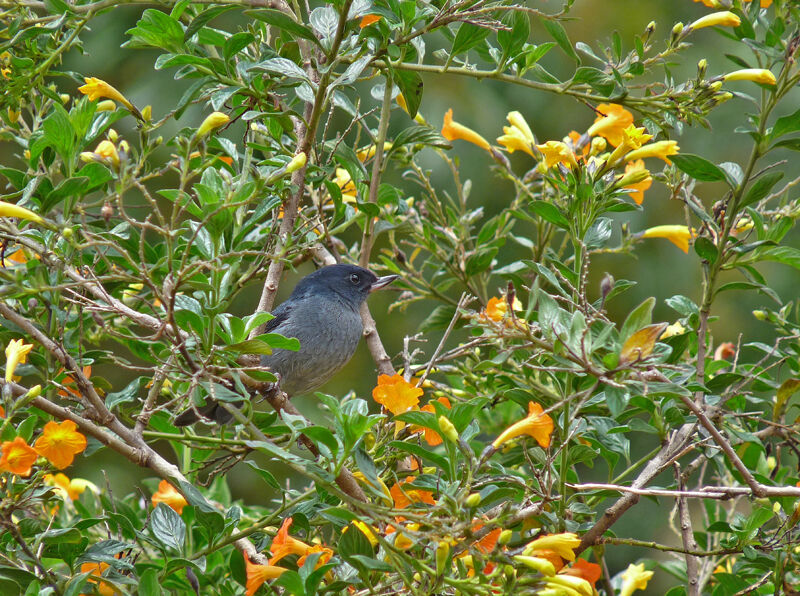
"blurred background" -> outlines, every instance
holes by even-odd
[[[455,120],[480,132],[491,141],[501,134],[507,112],[517,110],[523,114],[540,142],[563,138],[570,130],[585,131],[595,118],[590,108],[576,100],[489,81],[478,82],[471,78],[449,76],[426,79],[420,111],[432,126],[440,127],[445,110],[453,108]],[[160,51],[121,48],[144,7],[122,6],[96,18],[89,31],[83,34],[83,52],[71,51],[64,61],[63,70],[107,80],[139,106],[152,104],[154,118],[161,118],[192,82],[188,80],[173,80],[173,71],[157,71],[152,67]],[[653,320],[673,322],[678,315],[662,302],[677,293],[699,300],[701,282],[699,259],[692,253],[686,255],[664,239],[650,239],[637,247],[635,256],[599,255],[592,260],[590,282],[596,289],[604,272],[638,284],[608,305],[611,318],[621,322],[636,305],[649,296],[658,298]],[[634,0],[576,0],[565,26],[573,43],[580,41],[601,49],[610,45],[611,35],[618,30],[626,51],[631,48],[633,36],[641,34],[651,20],[656,22],[655,48],[662,47],[675,22],[687,23],[711,11],[699,3],[687,0],[669,2]],[[744,162],[750,150],[749,137],[732,132],[752,107],[746,99],[735,98],[711,113],[711,130],[687,127],[677,139],[682,152],[700,154],[715,162]],[[772,334],[768,324],[756,321],[750,311],[768,303],[770,299],[752,292],[723,293],[713,313],[718,319],[711,325],[715,341],[768,341]],[[511,185],[493,175],[490,159],[481,148],[457,140],[451,154],[460,158],[462,177],[472,180],[471,206],[483,206],[490,217],[513,197]],[[690,36],[691,48],[676,57],[669,69],[677,81],[695,76],[697,60],[707,58],[709,78],[738,68],[724,56],[731,52],[747,57],[743,47],[707,28]],[[404,334],[413,335],[435,304],[418,303],[405,311],[388,310],[396,295],[386,291],[371,298],[371,308],[390,356],[400,353]],[[612,246],[619,237],[619,224],[627,221],[631,232],[662,224],[681,224],[686,221],[680,202],[668,200],[667,190],[656,183],[645,194],[643,210],[618,215]],[[72,473],[104,484],[104,473],[116,494],[133,492],[132,478],[142,478],[143,472],[109,452],[103,461],[79,459]],[[322,390],[337,396],[351,390],[369,400],[376,376],[374,365],[363,343],[352,362]],[[234,496],[252,504],[267,505],[271,495],[246,466],[238,466],[227,476]],[[777,264],[762,271],[785,303],[797,294],[797,271]],[[641,525],[650,508],[670,507],[671,503],[642,502],[633,516],[625,517],[613,528],[618,535],[645,539]],[[543,66],[558,77],[568,77],[575,65],[556,47],[541,61]],[[646,553],[621,546],[608,552],[613,573]],[[175,128],[196,127],[212,109],[198,104],[187,110]],[[700,183],[695,191],[707,206],[722,198],[724,187],[719,183]],[[239,298],[236,315],[250,314],[257,303],[261,288],[256,283]],[[314,268],[308,263],[297,271],[285,274],[279,301],[286,297],[297,280]],[[107,377],[118,391],[129,381],[119,369],[96,368],[93,374]],[[324,421],[311,396],[294,399],[298,408],[313,420]],[[18,166],[20,150],[8,143],[0,143],[0,163]],[[245,22],[230,12],[215,20],[213,26],[233,32]],[[498,257],[498,268],[524,255],[522,249],[509,242]],[[429,168],[440,168],[433,179],[445,188],[452,183],[441,163],[431,158]],[[518,174],[533,166],[528,156],[517,152],[511,158]],[[122,136],[134,139],[133,118],[125,118],[115,126]],[[531,43],[543,43],[551,39],[537,22],[532,23]],[[76,94],[78,79],[54,79],[60,91]],[[407,116],[398,110],[393,113],[392,130],[396,131],[411,125]],[[555,13],[562,3],[551,0],[529,3],[537,9]],[[759,88],[751,83],[731,83],[730,91],[757,94]],[[652,437],[638,434],[646,444],[632,446],[632,459],[651,448]],[[365,110],[377,105],[366,86],[359,90]],[[426,38],[428,63],[436,61],[432,54],[440,41],[433,36]],[[665,528],[652,528],[653,537],[677,545],[677,537],[663,534]],[[224,134],[240,145],[243,129],[240,124]],[[430,353],[438,342],[438,335],[431,334],[425,348]],[[658,573],[649,593],[661,593]],[[653,81],[664,78],[663,70],[656,70]],[[285,470],[273,469],[276,476],[285,478]],[[599,480],[605,480],[605,469],[596,471]],[[794,161],[791,154],[775,156]],[[663,164],[649,164],[657,171]],[[505,284],[498,278],[498,291]],[[296,487],[301,481],[288,479]]]

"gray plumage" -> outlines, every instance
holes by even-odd
[[[378,277],[369,270],[348,263],[324,267],[305,277],[298,283],[289,298],[273,310],[274,318],[267,323],[266,331],[296,338],[301,342],[299,351],[276,349],[269,355],[262,356],[261,363],[280,376],[280,388],[290,396],[306,393],[324,384],[350,360],[356,349],[363,331],[360,308],[370,292],[384,287],[395,280],[397,276]],[[175,419],[175,426],[189,425],[200,419],[198,414],[221,423],[228,423],[233,417],[214,401],[199,408],[190,408]]]

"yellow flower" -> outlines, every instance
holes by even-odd
[[[684,252],[688,254],[689,244],[689,239],[693,237],[693,232],[686,225],[663,225],[650,228],[642,233],[641,237],[646,238],[665,238],[674,244]]]
[[[357,194],[357,189],[348,171],[343,168],[336,168],[334,181],[341,190],[342,194],[342,200],[347,203],[355,203]]]
[[[776,79],[773,73],[766,69],[742,69],[726,74],[721,78],[725,81],[740,81],[744,80],[772,86],[776,85]]]
[[[535,139],[531,130],[523,116],[517,111],[512,111],[506,116],[511,126],[504,126],[503,130],[505,134],[497,138],[497,142],[503,146],[510,153],[519,150],[523,151],[535,158],[532,147],[535,145]]]
[[[449,109],[445,114],[443,127],[441,133],[444,138],[451,141],[458,139],[464,140],[472,143],[488,151],[492,149],[489,143],[485,138],[475,131],[452,120],[453,110]]]
[[[638,205],[642,205],[644,192],[652,186],[652,178],[647,170],[644,166],[644,160],[640,160],[630,161],[626,164],[625,174],[619,181],[620,186],[633,190],[628,194]],[[636,181],[634,178],[640,178]]]
[[[5,441],[0,448],[2,451],[2,457],[0,457],[0,471],[7,472],[21,476],[26,477],[30,475],[32,466],[36,460],[38,456],[36,452],[32,447],[28,445],[24,438],[18,436],[12,441]]]
[[[569,575],[557,575],[547,579],[547,586],[551,588],[561,588],[564,593],[571,594],[577,594],[580,596],[593,596],[594,590],[589,582],[581,577]]]
[[[581,542],[575,533],[565,533],[544,535],[528,543],[524,549],[522,554],[529,555],[536,555],[538,551],[550,550],[554,552],[559,556],[569,561],[575,561],[575,556],[574,549],[578,547]]]
[[[278,578],[286,571],[286,569],[270,565],[259,565],[251,562],[245,552],[246,580],[246,596],[253,596],[264,583],[265,581]]]
[[[373,14],[368,14],[363,16],[359,24],[359,28],[363,29],[364,28],[379,21],[382,18],[381,15]]]
[[[530,568],[534,569],[543,575],[548,576],[555,576],[556,572],[554,565],[547,559],[526,555],[517,555],[512,558],[517,562],[521,563]]]
[[[47,474],[44,477],[45,484],[55,487],[57,493],[65,500],[77,500],[87,488],[96,493],[100,492],[95,484],[87,480],[79,478],[70,479],[63,473]]]
[[[409,113],[407,103],[402,93],[400,93],[396,96],[396,100],[399,106],[407,113]],[[425,119],[418,110],[414,118],[415,122],[421,125],[426,125],[427,123]]]
[[[599,104],[597,107],[598,114],[594,122],[587,132],[588,136],[594,136],[598,135],[603,137],[610,143],[615,146],[619,145],[622,141],[622,131],[633,124],[633,116],[630,112],[620,105],[616,104]]]
[[[98,156],[103,159],[109,160],[114,166],[118,166],[120,162],[119,156],[116,148],[112,142],[108,140],[104,140],[99,143],[94,152]]]
[[[135,108],[118,90],[103,80],[93,77],[84,77],[85,85],[79,87],[78,91],[89,97],[89,100],[94,101],[101,98],[105,98],[120,102],[129,110],[134,112]]]
[[[206,117],[198,129],[196,134],[197,138],[202,138],[212,131],[228,123],[231,119],[226,114],[219,112],[214,112]]]
[[[687,332],[686,328],[678,320],[676,322],[668,326],[661,335],[659,339],[664,339],[675,336],[683,334]]]
[[[625,157],[625,162],[652,157],[657,157],[663,160],[668,164],[672,164],[667,156],[677,154],[680,148],[675,140],[667,140],[648,144],[628,153]]]
[[[378,378],[378,384],[373,390],[372,394],[375,401],[382,405],[394,415],[402,414],[411,410],[419,404],[419,397],[423,395],[424,391],[420,388],[414,386],[409,383],[398,373],[392,376],[386,375],[380,375]]]
[[[528,435],[536,439],[539,445],[543,448],[549,447],[551,436],[554,426],[552,418],[548,415],[543,413],[543,409],[541,405],[532,401],[529,404],[529,411],[527,416],[523,419],[511,425],[499,435],[491,445],[497,450],[502,444],[511,439],[521,435]]]
[[[17,205],[1,201],[0,202],[0,217],[14,217],[33,221],[37,223],[41,223],[44,221],[40,216],[25,208]]]
[[[363,162],[371,158],[375,155],[377,146],[373,144],[367,147],[358,150],[356,154],[359,160]],[[384,152],[386,152],[393,147],[391,142],[384,142],[383,147]]]
[[[571,149],[564,143],[560,141],[547,141],[546,143],[535,146],[543,155],[545,167],[548,169],[559,163],[564,163],[571,166],[576,167],[577,163],[574,155]]]
[[[689,25],[688,28],[694,30],[711,26],[719,26],[738,27],[741,23],[740,18],[735,14],[729,11],[719,11],[705,16],[698,19]]]
[[[376,547],[378,544],[378,539],[376,535],[376,530],[364,522],[360,520],[354,520],[350,523],[361,532],[368,540],[372,547]],[[343,532],[348,530],[350,526],[346,526],[343,530]]]
[[[626,570],[622,575],[623,582],[620,594],[620,596],[630,596],[635,590],[646,590],[648,581],[653,577],[653,571],[645,571],[644,564],[630,564]]]
[[[177,512],[179,515],[182,514],[183,509],[188,503],[182,494],[178,492],[174,486],[166,480],[161,480],[159,484],[157,492],[152,495],[151,500],[154,509],[160,503],[167,505]]]
[[[9,342],[5,350],[6,358],[6,363],[5,378],[6,382],[11,382],[13,378],[15,370],[18,364],[25,363],[28,354],[34,346],[31,344],[25,344],[22,339],[17,339]]]
[[[87,438],[77,430],[77,424],[71,420],[65,420],[60,423],[53,421],[48,422],[44,427],[42,435],[36,441],[33,446],[37,453],[47,459],[58,469],[64,469],[73,463],[75,455],[84,451],[87,446]]]

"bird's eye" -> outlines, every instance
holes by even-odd
[[[351,274],[350,279],[350,280],[354,285],[358,285],[360,281],[360,278],[358,274]]]

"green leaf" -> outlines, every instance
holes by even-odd
[[[529,205],[530,210],[541,218],[563,229],[569,229],[570,226],[569,222],[556,206],[551,203],[544,201],[532,201]]]
[[[670,159],[676,166],[680,170],[699,181],[711,182],[718,181],[728,181],[724,171],[711,162],[702,157],[696,155],[684,153],[670,156]]]
[[[445,471],[449,470],[449,464],[447,458],[432,451],[429,446],[424,447],[415,443],[407,443],[400,441],[394,441],[388,444],[391,447],[414,455],[420,458],[425,462],[429,462],[433,464],[441,470]],[[438,424],[436,429],[438,432]]]
[[[53,112],[43,121],[42,126],[44,133],[44,138],[49,145],[61,156],[64,161],[71,161],[75,145],[75,133],[67,112],[61,105],[57,103],[53,105]]]
[[[767,196],[776,183],[782,179],[784,175],[781,171],[774,171],[763,175],[756,180],[750,187],[742,200],[740,207],[745,207],[761,200]]]
[[[181,53],[184,48],[184,31],[178,20],[159,10],[153,9],[146,9],[135,27],[125,32],[132,37],[124,46],[133,48],[154,47],[165,49],[173,53]]]
[[[624,342],[635,332],[643,328],[652,322],[652,311],[655,305],[656,301],[654,297],[650,297],[645,300],[630,313],[626,319],[620,331],[620,340]]]
[[[590,67],[579,67],[576,71],[571,81],[572,84],[586,83],[595,90],[604,95],[609,96],[614,90],[616,83],[613,78],[604,72],[598,69]]]
[[[163,593],[159,582],[157,569],[152,568],[148,568],[139,576],[138,591],[139,596],[159,596]]]
[[[155,538],[164,545],[180,553],[182,551],[186,533],[186,525],[179,515],[170,507],[162,503],[158,503],[150,518],[150,527]]]
[[[792,114],[782,117],[777,120],[770,133],[770,139],[776,139],[784,135],[800,130],[800,108]]]
[[[310,28],[296,21],[286,14],[278,10],[270,9],[259,9],[257,10],[245,10],[244,14],[266,23],[275,27],[280,31],[284,31],[308,40],[319,45],[319,41]]]
[[[394,70],[392,74],[392,78],[394,82],[399,88],[405,100],[409,115],[414,118],[418,111],[423,92],[423,82],[419,73],[411,71],[399,70]]]
[[[581,61],[568,37],[564,28],[558,21],[546,19],[541,20],[545,28],[564,52],[577,63],[580,65]]]
[[[193,35],[209,22],[221,14],[230,10],[235,7],[228,5],[230,6],[218,6],[209,8],[203,11],[192,20],[184,33],[184,41],[190,40]]]
[[[763,250],[759,250],[757,254],[757,259],[775,261],[788,265],[800,270],[800,250],[789,246],[778,246],[776,247],[769,247]]]
[[[259,69],[284,75],[291,78],[295,78],[308,81],[308,76],[296,63],[289,59],[277,57],[279,58],[271,58],[262,62],[257,65]]]
[[[718,254],[717,248],[710,239],[700,236],[695,239],[694,248],[696,253],[702,258],[711,263],[713,263],[717,260]]]
[[[471,23],[464,22],[459,27],[452,45],[450,56],[453,57],[465,52],[481,43],[490,33],[490,29],[485,27],[480,27]]]
[[[351,524],[347,529],[340,537],[337,545],[338,549],[338,553],[345,561],[349,562],[355,554],[371,558],[374,558],[374,549],[366,535],[359,529]]]

